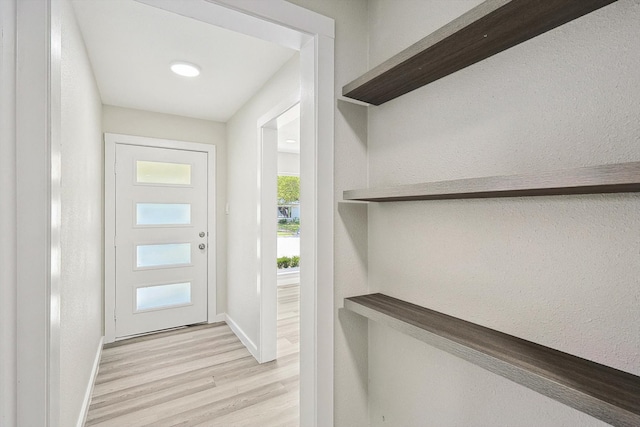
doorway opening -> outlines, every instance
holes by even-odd
[[[303,324],[310,332],[300,345],[305,367],[301,373],[301,425],[327,425],[333,418],[333,262],[333,224],[334,204],[333,183],[334,75],[334,22],[329,19],[284,1],[238,3],[231,0],[201,0],[190,2],[177,1],[138,0],[166,10],[237,30],[294,47],[301,51],[303,131],[308,137],[309,148],[307,157],[301,159],[304,178],[303,198],[306,240],[301,249],[305,263],[301,305],[311,307]],[[28,349],[33,356],[19,366],[16,375],[22,387],[13,390],[18,401],[30,401],[29,411],[19,411],[25,424],[42,425],[56,425],[59,391],[60,325],[59,271],[60,247],[57,223],[51,221],[52,205],[54,218],[59,207],[61,185],[57,167],[60,162],[60,33],[61,11],[47,2],[25,5],[18,1],[19,16],[25,19],[18,28],[18,37],[26,41],[23,46],[34,47],[30,54],[21,56],[31,73],[16,84],[16,99],[36,100],[26,108],[17,108],[16,127],[23,153],[32,154],[17,157],[16,170],[28,171],[30,178],[21,181],[20,191],[31,196],[22,199],[17,209],[22,225],[17,232],[30,244],[15,254],[19,274],[24,274],[20,295],[29,297],[29,301],[18,297],[15,324],[22,325],[14,348]],[[32,169],[33,154],[42,152],[43,164],[54,165],[53,173],[50,168]],[[43,254],[37,258],[52,261],[33,264],[34,252]],[[24,238],[29,230],[37,230],[36,239]]]
[[[278,355],[278,347],[285,343],[279,340],[278,322],[280,285],[296,285],[299,305],[300,273],[300,237],[305,225],[301,224],[300,157],[300,99],[298,93],[292,93],[258,120],[258,160],[260,199],[258,211],[259,271],[258,280],[260,303],[260,338],[258,344],[258,360],[262,363],[276,359]],[[299,346],[299,335],[293,344]],[[299,317],[299,308],[293,314]]]
[[[299,350],[300,324],[300,229],[301,225],[300,180],[300,106],[297,104],[276,118],[277,134],[277,266],[277,325],[278,331],[277,358],[289,353],[293,349]]]

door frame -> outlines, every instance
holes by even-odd
[[[60,296],[61,250],[60,237],[61,215],[60,195],[61,191],[61,0],[31,1],[5,0],[0,7],[1,24],[3,32],[0,64],[3,95],[0,104],[3,128],[0,143],[5,170],[0,178],[0,192],[7,211],[16,210],[1,217],[2,229],[11,228],[0,249],[5,258],[1,260],[3,284],[0,301],[2,340],[0,348],[2,374],[9,372],[2,380],[2,398],[0,402],[0,418],[8,425],[32,425],[54,427],[59,425],[60,379]]]
[[[304,264],[300,277],[300,425],[307,427],[333,427],[334,409],[334,340],[334,271],[333,267],[334,203],[334,117],[335,109],[334,62],[335,20],[283,0],[135,0],[155,7],[295,49],[300,51],[301,88],[300,95],[301,114],[300,137],[308,147],[300,156],[301,178],[301,214],[304,218],[304,237],[301,241],[301,259]],[[257,262],[255,275],[261,274]]]
[[[278,156],[276,119],[285,112],[300,102],[300,93],[296,92],[289,95],[267,113],[258,119],[257,126],[258,140],[258,187],[260,187],[258,205],[258,223],[257,238],[260,243],[258,258],[259,266],[258,285],[260,289],[260,317],[258,350],[259,362],[263,363],[276,359],[277,355],[277,270],[275,261],[277,257],[277,222],[277,188]]]
[[[216,255],[217,244],[216,223],[216,183],[215,179],[216,149],[215,145],[191,142],[144,137],[110,133],[104,133],[105,147],[105,161],[104,176],[105,180],[104,207],[104,226],[105,230],[104,245],[105,262],[104,269],[104,307],[105,343],[110,343],[120,339],[115,337],[116,287],[116,252],[115,245],[116,217],[115,213],[116,183],[115,166],[117,144],[132,145],[157,148],[175,149],[207,153],[208,202],[207,209],[208,246],[207,255],[207,322],[211,323],[222,320],[217,312]]]

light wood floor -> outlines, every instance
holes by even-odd
[[[196,326],[118,342],[104,349],[85,426],[112,426],[123,427],[146,426],[226,426],[299,426],[299,285],[287,285],[278,288],[278,360],[259,365],[225,323]]]

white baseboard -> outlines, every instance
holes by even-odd
[[[96,355],[87,387],[85,395],[77,423],[77,427],[83,427],[85,423],[89,408],[93,389],[98,372],[101,356],[105,338],[106,337],[102,336],[98,344]]]
[[[225,315],[227,324],[234,333],[258,362],[260,362],[257,346],[255,344],[228,314]]]

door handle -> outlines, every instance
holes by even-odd
[[[204,250],[206,247],[207,246],[203,243],[200,243],[198,246],[198,247],[200,250]]]

